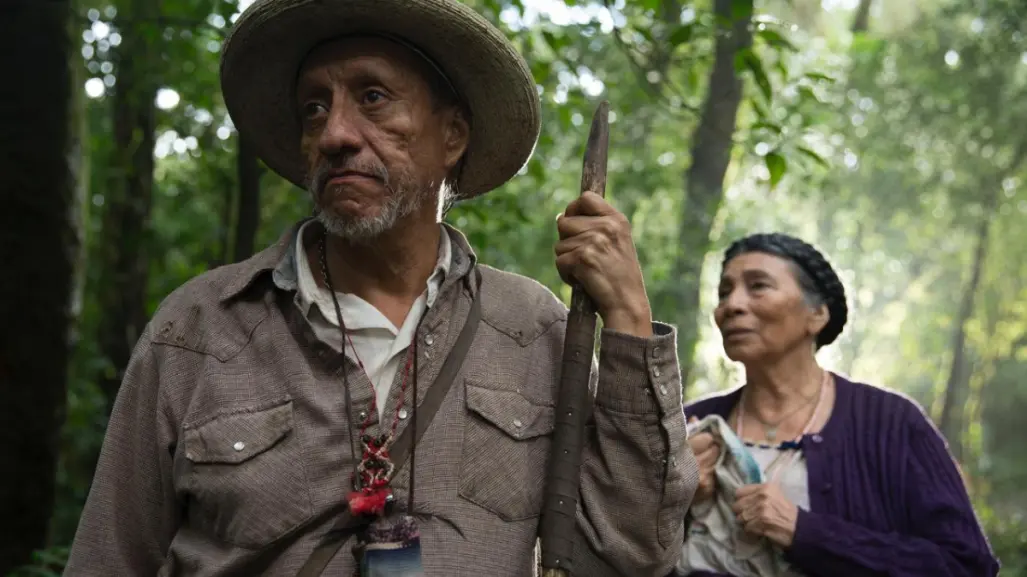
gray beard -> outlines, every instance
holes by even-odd
[[[323,184],[322,171],[317,171],[310,180],[309,191],[315,206],[315,217],[324,227],[327,232],[332,235],[355,244],[367,244],[394,228],[398,221],[415,213],[421,209],[426,198],[431,195],[430,188],[421,190],[413,183],[399,182],[391,183],[387,173],[382,175],[385,187],[390,193],[378,214],[370,217],[355,217],[340,215],[324,208],[320,201],[323,195]]]
[[[355,244],[366,244],[395,227],[396,223],[401,219],[411,215],[420,210],[423,203],[423,194],[416,193],[411,195],[391,194],[377,215],[369,217],[352,217],[339,215],[317,207],[316,218],[324,227],[329,234],[351,242]]]

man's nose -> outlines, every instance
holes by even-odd
[[[357,151],[363,146],[364,142],[362,135],[362,124],[365,120],[359,112],[356,107],[344,101],[334,103],[328,115],[325,126],[318,140],[318,147],[321,154],[327,157],[335,157]]]

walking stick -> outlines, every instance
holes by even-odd
[[[584,431],[589,403],[589,387],[595,343],[597,312],[595,303],[576,282],[572,287],[572,298],[567,321],[561,375],[557,401],[554,434],[548,463],[542,514],[540,521],[540,541],[542,556],[543,577],[566,577],[572,574],[573,549],[576,532],[576,511],[579,498],[580,471],[585,437]],[[605,197],[609,133],[608,121],[609,103],[603,100],[594,114],[584,156],[580,192],[590,191]]]

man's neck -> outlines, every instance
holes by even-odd
[[[803,347],[802,347],[771,363],[757,367],[746,367],[747,391],[747,409],[759,408],[764,412],[773,415],[789,409],[815,397],[822,381],[823,371],[819,366],[814,355]]]
[[[335,291],[358,296],[379,310],[397,327],[402,325],[414,302],[425,290],[427,282],[437,265],[439,244],[442,226],[433,219],[413,219],[399,223],[392,229],[368,243],[354,243],[329,235],[327,239],[327,262]],[[307,254],[316,257],[310,262],[320,262],[319,246],[315,243]],[[319,285],[326,286],[318,264],[316,276]]]

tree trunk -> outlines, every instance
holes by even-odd
[[[966,325],[973,313],[975,300],[982,276],[983,266],[987,256],[989,232],[994,211],[994,205],[984,211],[977,230],[977,243],[971,266],[971,274],[963,293],[952,337],[952,358],[949,376],[947,381],[939,427],[949,443],[954,456],[958,460],[962,459],[964,411],[969,387],[970,373],[967,360],[966,341]]]
[[[108,366],[97,382],[105,395],[109,410],[113,404],[133,348],[147,321],[146,299],[148,278],[149,230],[153,186],[156,79],[153,72],[154,48],[148,38],[146,27],[155,25],[155,19],[139,18],[146,1],[140,0],[122,9],[129,25],[121,27],[122,43],[117,49],[117,85],[111,102],[113,118],[116,166],[106,194],[100,244],[102,272],[100,286],[94,288],[102,313],[97,332],[97,341]]]
[[[863,33],[868,32],[870,12],[872,6],[873,0],[860,0],[855,13],[851,30],[852,33]]]
[[[234,250],[234,261],[239,262],[250,257],[254,251],[255,240],[260,220],[260,168],[256,154],[247,140],[239,134],[238,139],[237,166],[239,189]]]
[[[752,34],[749,28],[752,16],[751,4],[745,14],[733,14],[733,0],[716,0],[714,5],[716,17],[733,24],[729,29],[718,31],[715,46],[715,56],[701,118],[692,136],[691,164],[684,177],[684,195],[679,222],[678,254],[671,277],[675,285],[666,292],[678,313],[679,334],[678,338],[683,388],[688,385],[698,338],[698,314],[700,309],[701,275],[704,259],[709,247],[711,229],[723,199],[723,182],[731,157],[738,110],[743,96],[743,82],[735,67],[736,55],[752,46]]]
[[[71,163],[71,86],[69,18],[68,1],[53,0],[46,2],[22,0],[6,6],[0,19],[0,36],[6,43],[5,53],[17,56],[9,60],[11,81],[5,85],[0,120],[4,132],[0,142],[0,188],[5,194],[4,210],[0,212],[0,256],[6,280],[0,284],[3,329],[0,333],[0,455],[5,473],[0,480],[0,514],[4,538],[0,540],[0,575],[7,575],[17,567],[30,562],[32,551],[45,547],[53,506],[60,431],[65,406],[73,263],[78,247],[72,217],[75,190]]]

